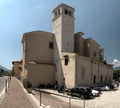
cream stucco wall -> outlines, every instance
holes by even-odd
[[[27,77],[28,78],[32,81],[34,87],[35,86],[36,86],[38,82],[43,80],[45,78],[44,82],[45,81],[46,83],[46,78],[48,78],[48,80],[47,81],[51,83],[51,80],[50,79],[54,80],[55,78],[55,65],[54,67],[53,65],[53,48],[51,48],[49,47],[50,43],[53,43],[54,35],[54,34],[46,32],[40,31],[35,31],[33,32],[29,32],[24,34],[23,37],[22,41],[23,45],[23,62],[22,66],[23,68],[22,77],[25,78]],[[49,74],[51,73],[48,72],[51,72],[52,70],[52,72],[50,76]],[[40,72],[43,70],[44,73]],[[45,65],[40,65],[40,64],[44,64]],[[38,75],[42,74],[41,75],[41,76]],[[33,72],[35,71],[36,73]],[[54,68],[53,70],[53,66]],[[54,75],[52,74],[54,73]],[[31,64],[32,63],[34,64]],[[48,77],[49,75],[49,78]],[[53,71],[54,70],[54,72]]]

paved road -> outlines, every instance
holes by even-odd
[[[14,77],[12,77],[11,80],[10,87],[9,85],[8,92],[7,91],[6,95],[4,99],[0,105],[0,108],[38,108],[38,107],[35,103],[33,99],[31,99],[31,98],[28,94],[24,89],[22,85],[19,80]]]

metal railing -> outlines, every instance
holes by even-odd
[[[92,98],[94,99],[82,99],[78,97],[75,97],[69,96],[65,93],[59,93],[55,90],[49,90],[51,91],[44,89],[34,89],[34,95],[39,101],[40,106],[43,106],[43,108],[47,108],[49,106],[51,108],[120,108],[120,104],[117,104],[112,102],[107,104],[106,102],[104,103],[99,103],[99,100],[102,98],[100,97],[94,97],[97,98],[97,102],[96,99]],[[112,92],[114,92],[113,90]],[[110,92],[109,94],[111,94]]]
[[[78,97],[74,97],[66,95],[66,93],[53,93],[40,89],[34,89],[35,95],[38,100],[39,100],[40,104],[40,106],[48,106],[48,105],[53,107],[51,108],[85,108],[85,99],[82,99]],[[75,104],[74,102],[75,100],[78,101],[78,104]],[[81,102],[79,102],[80,99]]]

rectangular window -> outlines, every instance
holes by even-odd
[[[64,64],[67,65],[68,65],[69,60],[69,56],[67,55],[64,56],[64,62],[65,60]]]
[[[57,12],[55,12],[55,16],[57,16]]]
[[[103,76],[101,74],[101,84],[103,81]]]
[[[93,81],[94,85],[96,82],[96,76],[94,74]]]
[[[49,49],[53,49],[53,42],[50,42],[49,45]]]
[[[72,12],[70,10],[69,12],[69,16],[72,16]]]

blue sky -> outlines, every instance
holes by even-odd
[[[52,10],[57,6],[62,3],[68,4],[74,8],[75,8],[75,33],[81,31],[85,33],[84,38],[92,37],[90,38],[92,38],[100,44],[105,50],[105,55],[108,62],[111,63],[115,59],[120,60],[120,7],[120,0],[0,0],[0,41],[1,39],[0,46],[0,65],[2,65],[10,69],[12,68],[12,61],[22,60],[22,45],[21,41],[22,39],[23,33],[36,30],[41,30],[51,32],[52,30]]]

